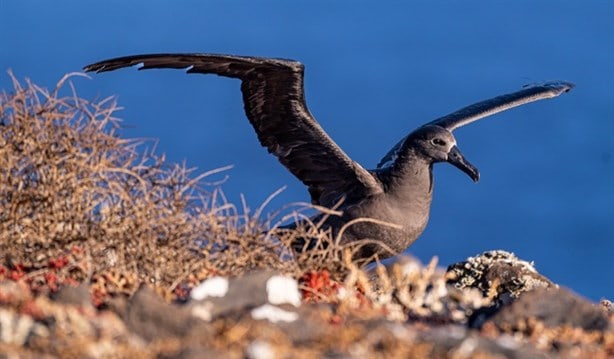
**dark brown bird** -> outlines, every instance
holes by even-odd
[[[438,162],[448,162],[463,171],[476,183],[479,179],[479,171],[465,159],[458,148],[452,130],[502,111],[534,101],[555,97],[574,88],[572,83],[557,81],[527,86],[518,91],[476,103],[421,126],[402,139],[387,153],[374,170],[367,170],[348,156],[326,133],[310,113],[305,102],[303,83],[304,65],[293,60],[210,54],[153,54],[123,57],[103,61],[84,67],[85,71],[104,72],[140,64],[139,70],[158,68],[187,69],[188,73],[214,74],[240,79],[245,111],[261,143],[293,174],[308,187],[312,203],[329,208],[336,206],[344,213],[340,216],[328,216],[322,224],[336,235],[345,224],[357,218],[369,218],[392,224],[387,225],[370,222],[359,222],[347,227],[342,236],[343,243],[364,239],[373,240],[358,253],[358,257],[366,258],[376,254],[382,258],[400,253],[412,244],[423,231],[428,221],[433,187],[432,165]]]

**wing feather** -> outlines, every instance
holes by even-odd
[[[99,62],[85,67],[85,71],[104,72],[140,64],[144,64],[138,69],[169,68],[180,69],[187,68],[188,73],[214,74],[240,79],[242,83],[241,87],[246,115],[253,126],[262,145],[307,186],[314,204],[331,207],[342,197],[363,197],[383,191],[380,183],[364,168],[349,158],[325,132],[309,112],[306,105],[303,86],[304,67],[301,63],[290,60],[226,55],[204,54],[153,54],[123,57]]]
[[[563,81],[551,81],[540,84],[528,85],[518,91],[502,95],[472,104],[435,120],[424,125],[432,125],[439,126],[451,131],[478,120],[512,108],[536,101],[556,97],[571,90],[575,84]],[[408,136],[405,136],[381,159],[377,166],[378,169],[386,167],[393,163],[397,159],[397,154],[405,140]]]

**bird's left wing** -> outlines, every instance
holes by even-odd
[[[262,145],[307,186],[314,204],[331,207],[346,194],[362,197],[382,191],[380,183],[365,169],[346,155],[324,131],[309,112],[305,102],[303,84],[304,67],[301,63],[291,60],[212,54],[153,54],[130,56],[102,61],[85,67],[85,71],[104,72],[140,64],[144,65],[138,69],[166,68],[187,69],[188,73],[214,74],[240,79],[246,115],[253,126]]]

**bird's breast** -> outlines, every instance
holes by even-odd
[[[397,254],[404,251],[418,238],[425,228],[429,218],[430,196],[410,202],[400,201],[382,196],[378,196],[363,201],[358,205],[349,206],[343,209],[343,215],[339,225],[356,219],[356,223],[346,228],[343,237],[345,242],[362,239],[374,239],[384,244]]]

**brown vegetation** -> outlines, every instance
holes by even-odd
[[[182,284],[197,282],[212,275],[238,275],[256,268],[277,269],[300,278],[303,267],[311,270],[332,269],[335,274],[343,265],[341,249],[329,244],[327,249],[311,251],[294,259],[284,244],[301,234],[330,239],[314,227],[292,232],[278,230],[274,235],[264,233],[266,227],[259,220],[242,214],[225,201],[220,189],[206,187],[203,180],[214,171],[198,175],[184,165],[170,163],[150,149],[153,143],[138,139],[119,138],[120,120],[114,117],[117,106],[113,98],[90,101],[78,97],[67,75],[52,92],[28,82],[25,87],[13,78],[14,92],[1,94],[0,100],[0,276],[44,276],[51,272],[61,279],[103,281],[112,273],[116,282],[147,283],[169,294]],[[72,91],[63,96],[68,82]]]

